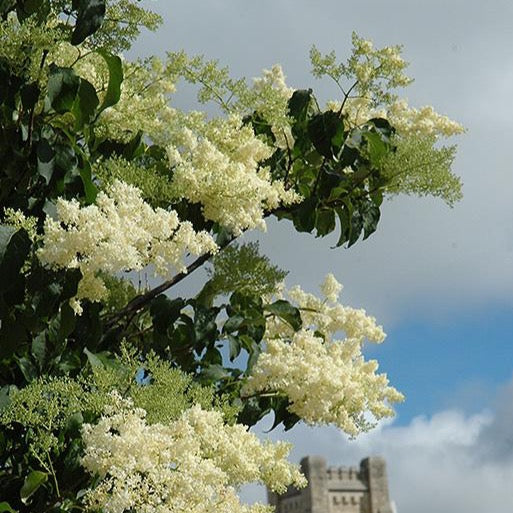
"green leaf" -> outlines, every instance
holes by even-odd
[[[0,225],[0,292],[11,289],[16,283],[12,278],[17,276],[23,265],[27,256],[31,246],[31,242],[25,230],[15,228],[11,226],[4,225]]]
[[[7,407],[11,400],[9,394],[11,388],[17,389],[14,385],[6,385],[1,388],[0,389],[0,411]]]
[[[362,207],[364,236],[363,237],[364,240],[368,238],[372,233],[376,231],[377,227],[380,217],[380,211],[378,207],[371,201],[366,202],[364,207]]]
[[[85,198],[87,204],[92,204],[95,200],[98,193],[98,189],[93,181],[92,176],[91,167],[89,162],[84,162],[84,167],[80,171],[80,175],[82,182],[84,190]]]
[[[299,309],[295,307],[285,300],[279,300],[269,305],[264,305],[264,310],[269,312],[279,317],[285,321],[296,331],[301,330],[302,322],[301,317]]]
[[[293,215],[294,213],[293,221],[295,229],[300,232],[310,232],[314,229],[315,225],[316,216],[317,198],[313,196],[306,199],[294,210]]]
[[[18,366],[27,382],[31,382],[35,379],[37,375],[37,371],[33,364],[27,357],[16,358]]]
[[[27,504],[28,500],[37,490],[42,484],[46,482],[48,478],[48,474],[44,472],[40,471],[31,471],[25,479],[24,483],[20,491],[20,496],[24,504]]]
[[[73,45],[77,45],[81,43],[89,36],[95,33],[101,26],[104,19],[106,6],[105,4],[105,0],[73,0],[73,8],[77,10],[77,21],[71,38],[71,42]]]
[[[109,72],[109,79],[106,93],[103,101],[99,109],[99,113],[111,106],[116,104],[119,101],[121,93],[121,84],[123,80],[123,71],[121,59],[117,56],[103,50],[99,50],[97,53],[103,57],[107,64]]]
[[[383,158],[388,152],[387,146],[381,138],[379,134],[375,132],[367,132],[363,134],[364,138],[367,142],[367,151],[371,162],[374,167],[378,167],[380,163]]]
[[[229,372],[220,364],[213,364],[206,367],[206,368],[202,369],[201,373],[202,381],[209,383],[215,382],[223,379],[230,376]]]
[[[335,210],[340,222],[340,234],[339,238],[335,247],[339,247],[343,245],[349,238],[351,230],[351,219],[353,208],[351,203],[348,198],[344,202],[344,206],[336,209]]]
[[[325,157],[330,159],[334,156],[333,147],[333,141],[337,142],[337,151],[340,146],[343,138],[343,122],[341,117],[336,112],[330,111],[323,112],[325,113],[315,115],[311,118],[308,124],[308,134],[314,146],[319,153]]]
[[[32,341],[31,348],[31,352],[39,366],[40,369],[43,364],[44,360],[46,356],[46,339],[45,332],[40,332]]]
[[[49,184],[53,175],[55,167],[55,151],[52,147],[47,139],[42,138],[39,143],[37,147],[37,166],[38,174],[44,178],[47,185]]]
[[[243,325],[245,320],[243,316],[239,314],[235,314],[237,315],[230,316],[224,324],[223,328],[223,332],[226,333],[231,333],[236,331]]]
[[[170,325],[171,327],[176,320],[177,320],[180,315],[181,311],[185,304],[181,298],[177,298],[172,300],[162,293],[154,299],[151,304],[150,309],[154,329],[157,333],[166,334]]]
[[[72,110],[80,84],[80,79],[71,68],[63,68],[50,64],[50,76],[48,80],[47,100],[50,106],[57,112],[61,114]]]
[[[36,82],[24,85],[20,90],[20,96],[22,104],[24,109],[28,110],[33,108],[37,102],[39,98],[40,90],[38,85]]]
[[[15,3],[14,0],[11,4],[16,4],[16,12],[19,20],[22,21],[29,17],[33,17],[38,23],[46,21],[51,8],[50,2],[43,2],[40,0],[17,0]],[[0,5],[0,11],[5,9],[1,2]]]
[[[12,509],[10,505],[6,502],[1,502],[0,505],[0,513],[18,513],[13,509]]]
[[[229,344],[229,355],[230,361],[234,361],[233,360],[238,357],[241,351],[241,344],[238,338],[235,337],[231,335],[228,335],[227,337]]]
[[[215,341],[217,337],[217,327],[216,320],[219,310],[217,307],[207,308],[199,304],[195,304],[194,325],[196,340],[201,341],[206,345]]]
[[[315,227],[317,231],[317,236],[322,237],[332,232],[336,228],[335,215],[333,209],[319,209],[317,212]]]
[[[222,356],[220,352],[217,348],[213,347],[210,347],[202,358],[203,361],[215,365],[221,365],[222,367]]]
[[[89,82],[87,80],[81,79],[73,106],[72,111],[75,117],[75,129],[79,130],[86,124],[90,123],[94,116],[96,109],[99,104],[99,101],[94,86]]]
[[[312,89],[306,90],[296,90],[293,94],[289,100],[288,105],[290,115],[297,120],[305,120],[307,116],[309,106],[312,100]]]
[[[348,240],[348,247],[350,247],[357,242],[358,238],[359,238],[363,228],[363,222],[364,222],[362,214],[359,210],[355,210],[351,218],[351,227],[350,234]]]
[[[100,359],[98,355],[91,352],[86,348],[85,347],[83,351],[87,357],[90,364],[92,368],[104,368],[104,363],[101,358]]]

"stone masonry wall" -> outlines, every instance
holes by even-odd
[[[268,491],[268,501],[276,507],[276,513],[392,513],[389,497],[385,460],[380,457],[372,457],[362,460],[359,468],[355,467],[328,467],[325,459],[317,456],[309,456],[301,459],[301,468],[308,481],[308,486],[301,491],[290,487],[285,494],[280,496]]]

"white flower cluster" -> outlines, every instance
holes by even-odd
[[[107,191],[98,193],[96,204],[83,207],[75,200],[70,201],[59,199],[57,203],[57,219],[45,218],[43,245],[38,252],[39,259],[44,263],[61,268],[79,268],[82,274],[76,298],[86,298],[94,301],[101,300],[106,293],[104,282],[98,275],[100,271],[112,274],[122,271],[139,270],[152,263],[157,273],[165,277],[173,269],[179,272],[186,271],[183,259],[186,252],[196,255],[217,252],[217,247],[212,237],[207,232],[195,232],[190,222],[179,222],[177,212],[154,209],[144,201],[139,190],[120,181],[114,181]]]
[[[381,327],[376,325],[375,319],[366,315],[365,311],[343,306],[337,302],[341,286],[332,275],[328,275],[321,288],[325,297],[324,301],[296,287],[289,292],[288,296],[296,302],[301,312],[303,328],[295,333],[288,324],[275,318],[268,321],[266,333],[266,351],[261,353],[242,392],[245,396],[263,392],[277,392],[287,396],[290,403],[289,410],[310,424],[334,424],[350,435],[355,435],[370,427],[363,415],[368,411],[377,419],[394,414],[388,403],[402,401],[403,396],[389,385],[386,374],[375,374],[378,367],[376,360],[365,361],[360,349],[365,339],[376,342],[384,341],[385,335]],[[333,337],[338,330],[345,332],[346,337],[342,340],[337,340]]]
[[[198,405],[185,411],[179,419],[167,425],[146,423],[144,410],[134,409],[128,401],[123,401],[117,396],[116,406],[95,425],[85,425],[83,431],[85,450],[82,464],[90,473],[100,476],[99,484],[85,495],[86,507],[95,511],[100,508],[104,513],[201,513],[209,511],[220,513],[268,513],[271,508],[258,504],[250,506],[240,503],[236,490],[242,484],[256,481],[264,484],[277,492],[283,492],[289,484],[299,487],[306,485],[304,476],[286,460],[290,447],[284,443],[262,443],[242,425],[226,425],[220,412],[202,410]]]
[[[450,137],[465,132],[464,126],[443,115],[437,113],[432,106],[424,106],[418,109],[409,106],[406,99],[399,99],[394,101],[385,108],[377,109],[372,108],[371,101],[368,97],[347,98],[343,107],[344,121],[347,129],[361,126],[373,118],[382,118],[387,119],[396,131],[398,136],[424,136],[429,137],[433,136],[437,138],[444,137]],[[335,101],[328,101],[327,108],[336,112],[340,111],[342,103]]]
[[[174,110],[169,105],[169,95],[176,91],[175,84],[176,77],[169,73],[164,63],[155,56],[144,61],[134,62],[123,61],[123,69],[124,77],[121,87],[121,96],[118,103],[102,112],[99,119],[99,129],[103,135],[116,140],[129,140],[141,130],[155,143],[161,145],[167,144],[167,125],[174,114]]]
[[[260,168],[258,163],[272,155],[272,149],[254,135],[251,126],[243,124],[240,116],[232,115],[225,119],[215,119],[207,123],[198,117],[189,116],[185,121],[186,126],[179,129],[174,136],[175,145],[168,147],[169,162],[173,168],[173,183],[177,196],[202,205],[203,213],[206,218],[219,223],[237,235],[246,229],[258,228],[265,230],[264,211],[277,208],[281,204],[288,205],[298,201],[299,197],[294,191],[285,189],[284,183],[279,180],[272,181],[268,168]]]
[[[255,78],[253,82],[253,87],[246,92],[249,97],[245,102],[253,110],[257,110],[271,126],[271,130],[276,138],[275,145],[280,148],[294,147],[294,139],[291,131],[290,120],[288,114],[288,102],[295,90],[287,86],[284,73],[280,64],[274,64],[271,69],[264,69],[262,73],[262,77]],[[244,102],[244,94],[242,100],[243,104]]]
[[[391,46],[380,49],[375,49],[372,41],[361,38],[355,33],[352,34],[353,52],[351,58],[349,59],[347,67],[350,74],[355,77],[358,82],[357,88],[360,92],[364,93],[371,89],[375,93],[381,93],[381,88],[375,86],[374,82],[383,81],[388,89],[399,87],[405,87],[413,81],[405,75],[404,71],[408,64],[401,56],[401,46]],[[386,92],[384,98],[387,98]]]
[[[387,110],[386,116],[394,128],[402,135],[418,135],[439,137],[441,136],[448,137],[465,132],[463,126],[445,116],[439,114],[430,106],[424,106],[418,110],[408,106],[406,99],[401,99],[396,101],[389,106]]]
[[[21,210],[17,210],[10,208],[4,208],[4,216],[3,223],[11,226],[17,229],[24,229],[27,233],[30,239],[34,242],[37,238],[37,218],[30,216],[27,217]]]

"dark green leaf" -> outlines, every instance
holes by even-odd
[[[21,229],[19,230],[13,227],[0,224],[0,292],[12,289],[16,281],[12,278],[17,276],[21,269],[29,252],[31,246],[31,242],[25,230]]]
[[[242,335],[239,337],[249,355],[248,362],[247,360],[245,374],[248,375],[251,373],[251,370],[257,361],[259,356],[261,352],[261,347],[253,338],[249,336]]]
[[[13,509],[11,507],[7,502],[1,502],[0,505],[0,513],[15,513],[17,512]]]
[[[64,113],[72,110],[80,84],[80,79],[71,68],[62,68],[52,64],[50,67],[50,76],[48,82],[47,100],[52,108],[59,113]]]
[[[46,355],[46,337],[44,332],[41,332],[32,340],[31,349],[32,354],[41,369]]]
[[[284,430],[287,431],[289,430],[297,424],[301,419],[299,416],[293,413],[289,412],[287,412],[287,414],[283,419],[282,421],[284,426]]]
[[[243,324],[245,320],[243,316],[238,314],[230,317],[227,320],[224,324],[223,328],[223,332],[226,333],[231,333],[237,331]]]
[[[150,313],[152,317],[154,330],[159,333],[163,334],[167,333],[168,327],[174,323],[177,320],[184,305],[184,301],[182,299],[178,298],[172,300],[163,294],[161,294],[152,301],[150,308]]]
[[[101,26],[104,19],[106,6],[105,5],[105,0],[75,0],[73,4],[77,6],[77,21],[71,38],[71,42],[73,45],[77,45],[81,43],[89,36],[95,33]]]
[[[377,227],[380,217],[380,211],[378,207],[372,202],[367,202],[363,211],[363,227],[364,233],[363,240],[367,239],[372,233],[376,231]]]
[[[213,364],[206,367],[206,368],[202,369],[201,373],[202,381],[209,383],[216,382],[230,376],[229,372],[221,365],[217,364]]]
[[[269,398],[264,398],[250,397],[244,401],[244,406],[242,410],[239,415],[238,421],[243,424],[250,426],[255,424],[271,411],[270,401]]]
[[[75,117],[75,128],[79,129],[92,120],[95,114],[96,109],[99,104],[99,101],[94,86],[89,82],[81,78],[76,97],[72,110]]]
[[[20,491],[20,496],[24,504],[27,504],[28,500],[37,490],[42,484],[46,482],[48,478],[48,474],[44,472],[40,471],[31,471],[27,476],[22,487]]]
[[[43,177],[47,185],[50,183],[55,167],[55,152],[47,139],[42,138],[38,144],[37,149],[37,168],[39,175]]]
[[[46,21],[51,8],[50,2],[43,2],[40,0],[18,0],[15,2],[11,2],[16,4],[16,10],[18,18],[20,21],[32,16],[34,18],[39,22]]]
[[[278,300],[272,304],[264,306],[264,310],[269,312],[279,317],[285,321],[296,331],[301,330],[302,322],[301,317],[299,309],[295,307],[285,300]]]
[[[26,357],[17,358],[17,362],[18,366],[22,373],[26,381],[29,382],[33,381],[37,376],[37,371],[32,362]]]
[[[351,229],[351,221],[350,223],[353,207],[348,199],[344,202],[344,206],[339,208],[335,209],[335,211],[339,219],[340,225],[340,234],[339,238],[335,247],[339,247],[343,245],[348,239],[350,235]]]
[[[335,229],[336,225],[335,218],[335,214],[333,209],[319,209],[317,212],[315,227],[317,231],[317,236],[321,237],[326,235],[330,233]]]
[[[323,112],[325,113],[315,115],[311,118],[308,124],[308,134],[314,146],[319,153],[325,157],[331,159],[334,154],[333,142],[335,141],[338,147],[336,149],[341,145],[343,133],[343,122],[340,116],[336,112],[330,111]]]
[[[28,110],[33,108],[37,102],[39,98],[40,91],[39,87],[37,83],[30,83],[32,84],[27,84],[23,86],[20,90],[20,96],[22,104],[24,109]]]
[[[203,362],[209,363],[212,364],[221,365],[222,367],[222,356],[220,352],[217,348],[213,347],[212,347],[207,350],[205,354],[202,358]]]
[[[349,237],[347,242],[349,247],[356,243],[360,236],[363,228],[363,216],[359,210],[355,209],[351,218],[351,228]]]
[[[196,303],[195,307],[194,324],[196,339],[198,341],[202,341],[206,345],[216,340],[217,336],[217,328],[216,319],[219,309],[214,307],[208,308]]]
[[[307,90],[296,90],[293,94],[289,100],[288,105],[290,115],[297,120],[302,120],[306,119],[308,109],[313,97],[311,88]]]
[[[238,338],[235,337],[231,335],[228,335],[227,337],[229,344],[229,355],[230,361],[234,361],[233,360],[238,357],[241,351],[241,344]]]
[[[293,218],[294,226],[298,232],[310,232],[314,229],[315,225],[316,216],[317,198],[313,196],[306,199],[294,210],[294,216]]]
[[[121,84],[123,80],[123,72],[121,59],[117,56],[110,53],[104,50],[99,50],[98,53],[103,57],[107,64],[109,72],[109,79],[107,89],[102,103],[99,109],[99,113],[111,106],[116,104],[119,101],[121,92]]]
[[[93,181],[90,164],[88,162],[84,162],[84,166],[80,171],[80,175],[82,182],[84,190],[86,202],[88,204],[92,204],[95,200],[98,193],[98,189]]]
[[[383,135],[387,137],[387,142],[390,137],[394,134],[395,130],[387,119],[383,118],[371,118],[366,124],[371,124]]]

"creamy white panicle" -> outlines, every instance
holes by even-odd
[[[378,363],[374,360],[365,361],[361,351],[365,339],[378,343],[384,341],[385,335],[381,327],[365,311],[343,306],[337,302],[341,286],[330,273],[321,286],[325,298],[321,299],[296,287],[287,294],[299,307],[304,327],[297,333],[286,323],[276,318],[269,318],[266,329],[266,350],[260,355],[242,392],[246,396],[263,392],[275,392],[287,396],[290,403],[289,410],[310,424],[334,424],[350,435],[356,435],[370,426],[363,415],[369,412],[377,419],[394,415],[389,403],[403,400],[403,396],[389,385],[386,374],[377,374]],[[345,332],[345,338],[338,340],[333,336],[340,331]]]
[[[271,130],[276,138],[275,145],[281,148],[293,147],[294,143],[294,139],[291,130],[288,112],[288,102],[295,90],[287,86],[284,73],[280,64],[274,64],[271,69],[264,69],[262,73],[262,77],[255,78],[252,89],[247,90],[251,100],[246,101],[246,104],[261,114],[271,126]]]
[[[197,406],[185,411],[181,417],[168,425],[146,423],[144,410],[132,408],[131,403],[114,395],[115,406],[95,425],[86,424],[83,429],[84,453],[82,464],[90,473],[99,476],[99,484],[85,495],[86,508],[94,510],[99,508],[106,513],[181,513],[214,511],[221,513],[269,513],[272,508],[257,504],[252,506],[241,504],[236,492],[240,485],[250,482],[259,482],[278,492],[283,492],[289,484],[301,487],[307,484],[299,469],[285,460],[291,447],[284,443],[263,443],[243,425],[226,425],[220,412],[204,410]]]
[[[177,130],[173,137],[175,144],[167,148],[170,164],[173,168],[172,183],[178,197],[183,197],[194,203],[200,203],[205,217],[222,225],[238,236],[243,230],[257,228],[265,230],[264,212],[282,205],[289,205],[301,199],[294,191],[285,189],[284,181],[278,180],[272,181],[268,168],[261,168],[259,163],[272,155],[273,149],[255,136],[251,126],[243,124],[240,116],[232,115],[225,119],[216,119],[206,123],[197,117],[190,116],[184,120],[184,126]]]
[[[398,136],[407,136],[411,135],[422,136],[433,136],[437,138],[449,137],[463,133],[465,129],[462,125],[443,115],[437,113],[432,106],[424,106],[419,109],[409,106],[406,99],[399,99],[386,106],[379,109],[372,108],[370,99],[365,97],[348,98],[343,106],[344,122],[348,129],[363,125],[373,118],[380,118],[387,119],[397,132]],[[342,102],[331,101],[326,104],[328,109],[338,112],[342,106]]]
[[[401,99],[392,103],[388,108],[386,113],[386,117],[397,131],[403,135],[420,135],[440,137],[448,137],[463,133],[465,131],[463,126],[445,116],[439,114],[430,106],[425,106],[418,109],[410,107],[405,99]]]
[[[116,180],[106,191],[98,194],[96,204],[83,207],[75,200],[67,201],[60,198],[57,202],[57,219],[47,217],[45,221],[43,244],[38,253],[40,261],[55,267],[80,269],[82,276],[78,289],[77,299],[85,298],[95,301],[101,300],[106,294],[105,282],[97,275],[100,271],[112,274],[122,271],[139,270],[150,264],[154,265],[157,274],[165,276],[174,271],[185,272],[184,256],[186,252],[195,255],[217,252],[217,246],[208,232],[195,232],[190,222],[181,222],[176,212],[153,208],[143,200],[139,189]],[[79,311],[79,304],[74,301],[74,305]]]

